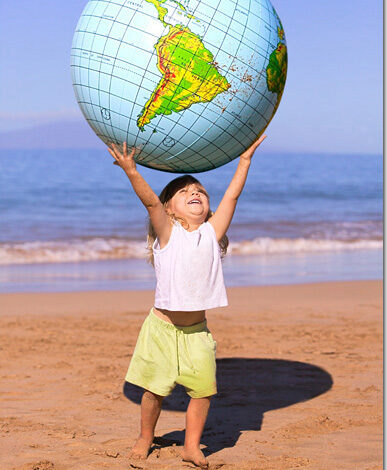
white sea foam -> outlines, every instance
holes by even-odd
[[[87,240],[51,241],[41,241],[14,243],[6,243],[0,244],[0,264],[48,263],[65,262],[74,262],[112,259],[143,258],[146,254],[146,248],[144,242],[109,238],[95,238]]]
[[[112,238],[93,238],[84,240],[80,239],[61,241],[41,241],[0,244],[0,265],[13,264],[74,262],[115,259],[146,258],[146,246],[144,241]],[[277,238],[262,237],[249,240],[229,243],[228,255],[266,255],[284,253],[303,253],[351,250],[371,250],[382,249],[384,242],[380,239],[361,239],[343,240],[335,239]]]
[[[370,250],[381,249],[383,246],[383,241],[379,239],[338,240],[320,239],[316,239],[298,238],[294,239],[284,238],[275,239],[266,237],[256,238],[251,241],[244,241],[235,243],[231,242],[228,250],[229,254],[246,255],[275,254],[282,253],[325,252],[326,251],[361,250]]]

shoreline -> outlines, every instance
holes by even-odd
[[[61,291],[53,292],[22,292],[0,293],[0,317],[19,315],[73,314],[92,315],[97,314],[118,313],[124,310],[127,313],[147,312],[153,304],[154,296],[154,289],[136,290],[90,290],[65,292]],[[207,310],[207,314],[230,311],[238,304],[250,311],[255,311],[256,306],[249,306],[249,298],[246,303],[243,299],[247,299],[252,290],[256,295],[260,295],[260,301],[268,302],[273,294],[281,290],[283,295],[287,295],[303,291],[307,299],[311,299],[315,291],[332,293],[332,289],[346,293],[352,290],[362,292],[370,286],[375,292],[381,284],[383,287],[383,280],[377,279],[368,279],[366,280],[357,280],[343,281],[339,280],[301,283],[262,285],[227,287],[227,292],[229,303],[227,307],[216,308]],[[321,299],[324,304],[327,299]]]
[[[255,286],[297,284],[320,282],[383,279],[383,255],[382,250],[353,251],[312,253],[256,255],[236,255],[226,256],[223,261],[223,269],[226,286],[230,288],[249,285]],[[144,259],[123,259],[121,260],[99,260],[79,262],[0,265],[0,293],[39,292],[107,291],[112,290],[118,291],[155,289],[155,277],[153,268]]]
[[[352,468],[375,470],[381,466],[383,454],[383,281],[346,281],[285,285],[228,288],[229,307],[207,310],[208,326],[217,342],[218,395],[214,397],[202,441],[202,445],[212,467],[228,470],[291,470],[295,468],[348,470]],[[0,328],[4,360],[0,363],[1,382],[0,391],[4,406],[0,409],[2,470],[54,470],[99,469],[124,470],[130,467],[129,450],[137,436],[140,416],[139,395],[124,379],[141,325],[153,302],[153,291],[139,291],[0,294]],[[184,390],[178,388],[166,399],[156,430],[159,438],[143,468],[176,470],[183,467],[180,456],[184,434],[185,409],[188,404]]]

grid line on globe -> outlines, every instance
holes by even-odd
[[[83,115],[94,131],[106,144],[126,142],[141,149],[135,158],[139,164],[163,171],[196,173],[213,169],[238,157],[265,129],[276,112],[284,90],[287,68],[287,48],[282,24],[269,0],[221,0],[204,2],[196,0],[89,0],[75,30],[71,54],[71,67],[75,94]]]

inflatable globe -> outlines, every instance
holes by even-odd
[[[113,0],[90,0],[86,5],[75,31],[71,53],[72,80],[77,100],[84,116],[97,135],[106,144],[127,142],[128,146],[140,149],[135,158],[138,164],[164,171],[181,173],[188,172],[193,173],[211,170],[235,159],[264,131],[277,109],[283,93],[287,69],[287,50],[284,31],[280,20],[269,0],[253,0],[237,2],[230,0]]]

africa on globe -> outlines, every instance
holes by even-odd
[[[129,147],[137,146],[140,150],[135,157],[138,164],[164,171],[182,173],[195,173],[213,169],[234,160],[263,133],[278,108],[285,85],[287,69],[287,50],[283,25],[269,0],[203,0],[89,0],[79,20],[74,35],[71,53],[72,80],[78,103],[85,118],[97,135],[106,144],[127,142]]]

